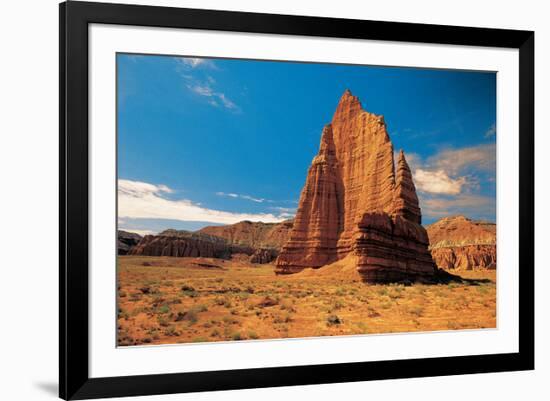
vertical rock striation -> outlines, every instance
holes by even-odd
[[[299,271],[306,266],[321,266],[336,261],[337,243],[343,222],[342,209],[342,183],[338,170],[331,125],[327,125],[323,130],[320,147],[319,154],[315,156],[309,169],[305,185],[302,192],[293,227],[288,241],[283,247],[283,253],[277,259],[277,273],[293,273]]]
[[[284,246],[276,262],[276,273],[281,274],[295,273],[307,267],[317,268],[340,259],[352,252],[358,256],[357,269],[365,281],[389,281],[411,276],[430,275],[434,274],[434,264],[428,251],[428,238],[425,230],[421,225],[421,214],[411,173],[402,151],[399,155],[396,174],[394,163],[393,146],[388,135],[383,117],[367,112],[362,108],[359,99],[346,90],[339,102],[331,123],[323,129],[319,153],[315,156],[309,169],[305,185],[302,191],[294,224],[289,240]]]

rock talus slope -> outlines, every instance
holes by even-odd
[[[347,89],[339,103],[331,123],[325,126],[322,133],[319,154],[315,156],[309,169],[290,236],[276,261],[276,272],[280,274],[295,273],[307,267],[317,268],[341,259],[351,253],[357,255],[357,270],[365,281],[391,281],[407,277],[434,274],[435,266],[428,250],[428,237],[425,230],[421,225],[421,214],[411,173],[404,156],[401,151],[395,172],[393,146],[388,135],[383,117],[364,111],[359,100]]]

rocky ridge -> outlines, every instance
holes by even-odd
[[[241,253],[251,255],[254,253],[254,249],[250,247],[230,244],[225,239],[203,233],[169,229],[162,232],[157,235],[147,235],[128,253],[131,255],[156,256],[189,257],[204,257],[228,259],[234,253]]]
[[[288,220],[281,223],[267,223],[243,221],[232,225],[222,226],[209,226],[195,232],[169,229],[162,232],[157,235],[147,235],[127,253],[132,255],[189,257],[206,257],[227,259],[235,255],[247,255],[251,263],[270,263],[277,257],[281,244],[285,241],[292,226],[292,220]]]
[[[231,244],[249,246],[255,248],[261,248],[280,249],[287,240],[288,236],[293,224],[293,220],[287,220],[280,223],[270,223],[243,221],[235,224],[220,226],[208,226],[201,229],[198,232],[207,234],[226,239]]]

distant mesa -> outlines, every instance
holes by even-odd
[[[237,255],[241,257],[245,254],[251,263],[270,263],[276,258],[282,245],[288,237],[288,233],[292,227],[292,220],[288,220],[281,223],[266,223],[245,221],[225,226],[209,226],[195,232],[169,229],[162,232],[157,235],[147,235],[128,250],[119,248],[119,254],[150,256],[200,257],[228,259]]]
[[[444,218],[434,223],[427,227],[428,235],[430,239],[430,248],[433,259],[439,268],[451,270],[496,269],[496,224],[487,222],[472,220],[462,216],[451,216],[453,217]]]
[[[411,172],[403,152],[399,154],[396,168],[394,161],[394,149],[387,132],[384,117],[364,111],[359,100],[347,89],[340,100],[331,123],[326,125],[322,132],[319,153],[314,157],[306,178],[290,237],[276,260],[276,273],[281,274],[297,273],[305,268],[318,268],[342,259],[350,254],[356,255],[356,268],[365,282],[383,282],[422,277],[429,277],[435,275],[435,266],[428,248],[428,236],[421,224],[421,213]]]

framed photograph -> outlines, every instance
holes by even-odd
[[[534,369],[534,32],[525,31],[96,3],[69,1],[60,6],[60,398],[80,399],[523,370]]]

